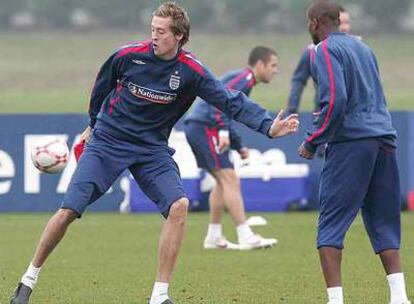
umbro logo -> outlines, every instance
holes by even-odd
[[[140,65],[145,65],[146,63],[140,60],[132,60],[133,63]]]

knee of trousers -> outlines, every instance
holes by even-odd
[[[347,231],[338,232],[340,231],[330,231],[322,230],[324,231],[319,230],[318,232],[317,239],[317,247],[318,249],[322,247],[334,247],[339,249],[343,249],[343,244],[346,232]]]

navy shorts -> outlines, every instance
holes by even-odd
[[[219,154],[218,147],[219,140],[218,135],[218,131],[216,127],[211,128],[205,124],[202,123],[189,121],[185,125],[185,132],[187,140],[195,156],[199,168],[202,168],[210,172],[214,170],[229,168],[235,168],[231,160],[230,149],[229,149]]]
[[[84,152],[80,159],[60,208],[70,209],[76,212],[80,217],[88,205],[92,203],[105,193],[117,178],[124,170],[129,169],[142,190],[157,206],[164,217],[168,217],[170,206],[179,199],[186,196],[182,185],[178,167],[172,157],[174,150],[167,147],[161,147],[154,150],[144,146],[118,139],[102,130],[94,130],[90,140],[86,147]]]
[[[360,209],[362,214],[364,224],[375,253],[388,249],[399,249],[401,236],[400,220],[401,210],[399,173],[394,148],[382,142],[378,139],[363,139],[348,142],[329,144],[326,150],[324,166],[322,172],[320,186],[320,215],[319,219],[317,243],[318,248],[323,247],[334,247],[342,250],[345,235]]]

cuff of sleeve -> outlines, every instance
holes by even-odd
[[[96,123],[97,119],[96,117],[90,117],[90,120],[89,125],[92,129]]]
[[[314,154],[316,151],[318,145],[316,145],[312,143],[305,141],[304,143],[304,147],[310,152]]]
[[[271,119],[267,120],[265,120],[262,124],[259,130],[260,133],[261,131],[261,133],[266,135],[267,137],[272,138],[269,134],[269,131],[271,126],[273,122],[273,120]]]
[[[232,150],[239,151],[243,148],[246,147],[241,143],[232,141],[231,143],[231,147],[230,147]]]
[[[298,109],[296,108],[288,108],[287,113],[287,115],[298,113]]]

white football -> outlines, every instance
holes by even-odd
[[[69,156],[69,150],[66,142],[56,138],[47,138],[38,142],[32,147],[31,154],[31,158],[34,166],[39,170],[46,173],[57,173],[62,171],[66,166],[68,162]]]

